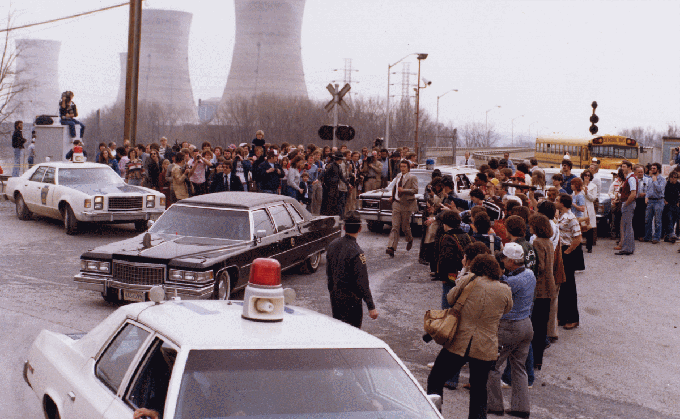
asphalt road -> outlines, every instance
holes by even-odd
[[[680,320],[677,247],[663,243],[656,245],[638,243],[635,256],[614,257],[610,240],[600,240],[593,253],[586,255],[586,271],[577,275],[581,321],[581,327],[570,331],[561,330],[559,341],[547,350],[543,368],[530,392],[533,418],[678,418],[680,413]],[[133,236],[132,226],[101,227],[73,237],[66,235],[58,222],[44,219],[18,221],[12,203],[0,201],[0,267],[0,349],[3,355],[0,360],[0,418],[42,418],[39,401],[23,381],[21,371],[25,353],[42,328],[63,332],[87,332],[118,306],[104,302],[98,294],[75,290],[71,277],[79,270],[79,257],[82,252],[99,245]],[[433,361],[440,347],[434,343],[426,344],[422,341],[422,317],[426,309],[439,307],[441,286],[429,279],[427,268],[417,263],[417,245],[407,254],[403,242],[393,260],[384,253],[388,234],[362,233],[358,241],[367,255],[371,285],[380,317],[375,321],[365,318],[364,330],[387,341],[424,386],[428,374],[427,363]],[[313,275],[284,274],[284,285],[296,289],[298,305],[330,315],[323,259],[319,271]],[[467,418],[468,392],[461,389],[454,391],[445,390],[444,416],[448,418]],[[511,390],[505,390],[507,408]],[[460,384],[468,380],[464,369]]]

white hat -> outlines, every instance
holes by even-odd
[[[510,194],[506,195],[505,195],[503,199],[506,203],[510,201],[515,201],[519,203],[519,204],[523,204],[523,203],[520,197],[513,195],[508,195]]]
[[[514,242],[510,242],[505,245],[503,250],[503,254],[510,259],[515,260],[520,260],[524,259],[524,252],[522,246]]]

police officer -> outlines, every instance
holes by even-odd
[[[361,230],[361,219],[357,211],[351,211],[345,219],[345,235],[332,241],[327,249],[327,275],[333,318],[337,319],[359,328],[361,327],[363,314],[362,301],[365,301],[369,311],[369,316],[373,319],[378,318],[378,312],[375,308],[369,286],[365,255],[355,239]]]

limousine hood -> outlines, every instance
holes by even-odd
[[[209,259],[229,254],[248,246],[251,242],[232,240],[158,234],[144,233],[144,234],[122,241],[98,247],[91,251],[83,254],[82,258],[108,258],[128,260],[138,260],[142,259],[147,262],[151,259],[160,263],[167,263],[172,260],[182,260],[188,263],[201,263]],[[149,238],[148,246],[144,245],[144,237],[148,234]]]

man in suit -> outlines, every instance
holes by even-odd
[[[466,151],[464,155],[464,166],[468,167],[472,167],[474,168],[476,167],[475,160],[471,157],[470,152]]]
[[[400,233],[403,229],[407,242],[407,251],[411,250],[413,243],[413,239],[410,226],[411,215],[418,210],[417,203],[415,195],[418,191],[418,180],[416,176],[410,173],[410,162],[403,159],[400,163],[400,173],[395,179],[392,190],[392,229],[390,233],[388,245],[386,252],[391,257],[393,257],[398,244]]]
[[[244,191],[243,185],[239,177],[232,172],[232,160],[217,164],[216,172],[213,176],[210,185],[210,193],[230,191]]]
[[[277,155],[273,151],[269,151],[267,155],[267,160],[258,165],[256,171],[258,174],[257,178],[261,185],[260,192],[275,194],[277,194],[281,183],[280,179],[284,177],[284,172],[280,165],[276,162],[278,161]]]

